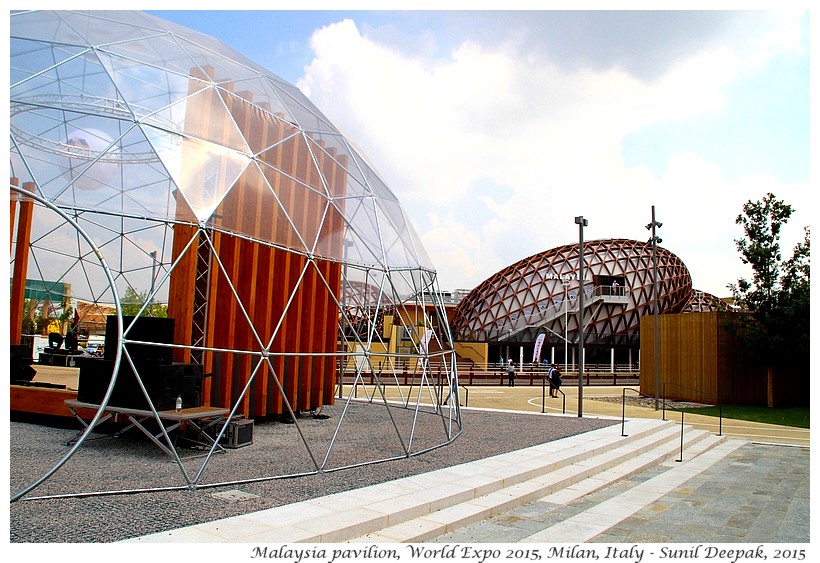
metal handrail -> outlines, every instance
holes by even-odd
[[[664,395],[663,399],[664,411],[664,421],[665,419],[665,407],[668,394],[667,389],[667,385],[674,385],[679,388],[691,391],[700,391],[694,388],[685,386],[678,384],[666,382],[664,384]],[[722,405],[719,400],[717,404],[718,409],[719,427],[718,432],[718,436],[722,436]]]
[[[639,396],[652,399],[653,397],[649,395],[643,394],[634,389],[628,388],[624,388],[622,392],[622,437],[628,436],[625,432],[625,417],[626,395],[626,391],[629,390],[634,391]],[[671,406],[672,409],[677,410],[681,413],[680,447],[680,459],[674,460],[677,462],[683,462],[684,438],[684,411]],[[663,416],[663,420],[666,420],[664,411]],[[664,399],[664,405],[665,403],[665,397]]]
[[[549,378],[545,375],[542,379],[542,414],[546,413],[545,409],[546,389],[546,383]],[[558,388],[555,390],[562,395],[562,414],[566,414],[566,394]]]
[[[462,406],[467,407],[469,402],[469,390],[465,385],[459,384],[458,387],[464,390],[464,404],[459,406]],[[448,399],[449,401],[449,395],[448,398],[441,404],[447,404]],[[460,398],[461,394],[459,394]]]

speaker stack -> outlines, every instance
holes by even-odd
[[[172,344],[174,331],[174,318],[137,317],[123,316],[123,327],[127,327],[127,340],[145,342],[149,344],[126,343],[125,347],[155,408],[159,410],[174,410],[177,397],[181,397],[183,408],[201,406],[203,370],[201,366],[193,364],[172,363],[172,349],[168,346],[158,346],[154,344]],[[117,316],[108,316],[106,322],[104,358],[82,358],[78,387],[78,400],[99,405],[110,383],[119,342]],[[109,405],[142,410],[149,410],[149,404],[139,385],[139,380],[124,354],[121,360],[116,382]]]
[[[33,358],[31,350],[28,346],[22,345],[11,345],[10,356],[10,378],[12,383],[16,381],[29,382],[33,379],[37,372],[31,366],[33,363]]]
[[[202,391],[203,369],[200,365],[176,363],[167,365],[149,361],[133,360],[143,384],[156,410],[174,410],[177,397],[181,397],[183,408],[202,406]],[[83,358],[80,365],[77,400],[92,404],[100,404],[110,383],[114,361],[97,358]],[[129,363],[122,359],[116,383],[109,402],[111,406],[144,410],[149,410],[149,405],[140,387],[136,376]]]

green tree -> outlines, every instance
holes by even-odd
[[[133,287],[129,286],[126,289],[120,301],[123,316],[137,316],[148,299],[148,290],[138,293]],[[161,317],[167,317],[167,306],[157,303],[152,303],[142,311],[142,316]]]
[[[805,372],[807,377],[809,368],[810,228],[804,228],[804,239],[796,245],[790,258],[783,260],[780,248],[781,229],[793,214],[793,208],[769,193],[761,201],[747,201],[736,221],[744,230],[745,238],[735,240],[742,262],[751,266],[753,273],[752,281],[742,278],[729,286],[736,301],[749,314],[742,317],[739,334],[746,359],[769,368],[784,367],[796,373]]]

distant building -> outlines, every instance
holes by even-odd
[[[538,334],[545,334],[544,347],[547,357],[556,362],[574,364],[579,332],[578,327],[579,293],[584,291],[584,342],[586,362],[610,362],[613,354],[617,363],[635,363],[639,360],[640,340],[640,317],[653,313],[656,302],[659,314],[727,310],[728,305],[712,295],[693,289],[688,267],[674,254],[663,248],[657,248],[657,297],[653,289],[653,254],[651,244],[627,239],[608,239],[585,242],[584,247],[584,280],[579,280],[579,244],[560,246],[521,260],[492,275],[461,299],[451,317],[455,341],[464,342],[474,341],[488,343],[488,362],[512,354],[517,358],[523,348],[523,356],[529,358]]]

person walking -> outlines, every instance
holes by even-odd
[[[561,374],[556,364],[552,364],[552,365],[549,371],[550,397],[552,398],[556,398],[559,396],[557,394],[560,389],[562,383]]]
[[[507,365],[508,381],[508,386],[513,387],[515,386],[515,366],[513,362],[512,358],[510,358]]]

